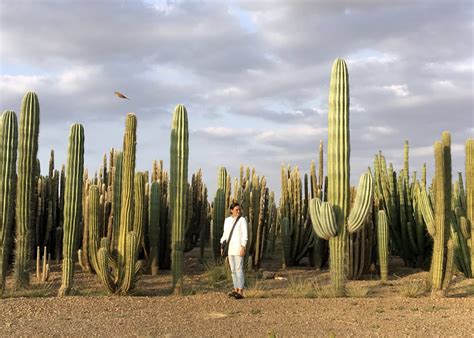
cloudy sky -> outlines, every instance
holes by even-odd
[[[320,138],[326,145],[329,78],[333,59],[345,58],[349,68],[351,100],[351,179],[354,185],[363,170],[372,163],[374,154],[381,149],[398,170],[403,166],[403,140],[408,139],[410,143],[411,170],[421,171],[422,162],[427,162],[431,174],[434,161],[432,145],[445,129],[452,133],[453,173],[464,169],[464,142],[474,135],[473,62],[473,1],[399,0],[315,1],[254,1],[70,0],[0,0],[0,110],[18,110],[25,91],[32,90],[38,92],[41,108],[40,146],[39,157],[45,172],[50,149],[55,149],[57,166],[65,162],[69,127],[74,122],[83,123],[86,134],[86,165],[92,172],[100,166],[102,155],[112,147],[121,148],[126,112],[136,112],[138,119],[137,170],[149,170],[153,159],[162,159],[168,168],[171,117],[174,108],[179,102],[187,106],[190,132],[189,174],[202,167],[206,183],[212,192],[216,187],[218,166],[225,166],[233,177],[238,175],[240,164],[255,167],[258,173],[266,176],[272,190],[280,191],[279,172],[282,163],[297,165],[307,173],[312,158],[316,160]],[[114,96],[114,91],[124,92],[131,100],[121,100]]]

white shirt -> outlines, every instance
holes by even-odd
[[[248,236],[247,222],[245,217],[241,217],[237,223],[233,232],[232,237],[230,241],[228,255],[239,255],[240,251],[240,246],[247,246]],[[223,234],[220,240],[220,244],[224,242],[224,240],[228,240],[231,231],[234,224],[235,220],[231,215],[225,219],[224,225],[224,229]]]

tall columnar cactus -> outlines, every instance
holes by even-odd
[[[82,201],[82,179],[84,163],[84,130],[82,125],[78,124],[74,124],[71,128],[69,139],[66,179],[65,195],[64,218],[63,253],[62,276],[62,284],[59,292],[59,296],[65,296],[70,293],[73,281],[74,269],[74,260],[75,248],[77,241],[77,234],[81,217]]]
[[[112,174],[113,178],[112,189],[113,193],[112,200],[113,226],[113,234],[112,241],[111,245],[114,250],[118,249],[119,236],[120,232],[120,222],[121,204],[122,182],[122,170],[123,152],[115,150],[114,155],[113,173]]]
[[[212,238],[212,245],[214,257],[216,260],[220,255],[220,239],[223,233],[223,229],[226,212],[226,191],[227,172],[224,167],[220,167],[218,173],[218,178],[217,191],[214,199],[213,210],[213,215],[212,230],[211,234]]]
[[[16,287],[21,288],[26,287],[29,283],[29,274],[28,270],[30,259],[31,249],[32,229],[33,203],[36,172],[36,161],[38,146],[38,140],[40,117],[40,109],[37,95],[33,92],[29,92],[24,96],[21,107],[19,130],[18,163],[18,168],[16,202],[16,236],[15,279]]]
[[[471,275],[474,276],[474,139],[471,138],[466,141],[465,152],[465,157],[466,193],[466,228],[470,228],[470,240],[468,243],[470,249],[471,269]],[[465,237],[469,237],[467,233]]]
[[[91,250],[88,250],[89,254],[89,260],[93,269],[97,274],[98,268],[98,260],[97,253],[99,249],[100,240],[99,231],[99,190],[96,185],[92,185],[89,189],[88,206],[88,225],[86,224],[83,226],[88,226],[89,230],[89,234],[88,239],[89,241],[88,246]]]
[[[150,259],[151,273],[153,276],[157,274],[159,265],[158,262],[159,257],[159,253],[158,249],[160,237],[160,217],[161,197],[161,193],[160,189],[161,185],[156,181],[151,183],[151,187],[149,203],[149,227]]]
[[[388,224],[386,214],[384,210],[379,210],[377,218],[377,243],[379,263],[380,268],[381,280],[386,282],[388,278],[388,261],[389,249],[388,245],[389,243]]]
[[[120,225],[118,243],[118,263],[120,266],[124,265],[125,259],[125,252],[127,249],[126,242],[128,233],[132,228],[134,216],[134,178],[136,155],[136,140],[137,120],[135,114],[127,114],[123,147],[122,172],[121,201],[120,218]]]
[[[0,126],[0,296],[2,295],[6,276],[8,269],[8,262],[12,240],[10,235],[13,222],[13,212],[16,178],[16,164],[18,141],[18,131],[17,118],[15,112],[11,111],[6,111],[1,115]]]
[[[359,200],[355,204],[349,216],[350,194],[350,167],[349,163],[350,155],[349,114],[349,80],[347,68],[345,61],[341,59],[336,59],[332,68],[329,99],[328,130],[328,203],[323,203],[318,218],[317,204],[311,201],[310,205],[311,219],[318,235],[326,234],[329,238],[330,252],[330,269],[335,296],[343,296],[345,292],[347,241],[347,231],[356,232],[363,226],[372,202],[373,182],[371,173],[365,173],[360,181],[357,195]]]
[[[171,135],[170,158],[170,206],[172,230],[172,259],[173,289],[176,294],[181,294],[183,287],[184,235],[186,219],[187,200],[188,182],[187,184],[188,168],[188,155],[189,151],[188,140],[188,121],[186,109],[184,105],[178,105],[173,114]]]
[[[432,262],[431,263],[431,274],[432,296],[443,295],[449,286],[453,271],[453,267],[454,245],[450,235],[451,203],[451,165],[450,134],[447,132],[443,132],[441,141],[437,141],[434,145],[435,159],[434,196],[434,208],[432,207],[425,190],[421,192],[423,217],[427,224],[428,230],[434,241]]]

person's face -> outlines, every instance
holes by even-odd
[[[237,217],[241,214],[241,210],[240,206],[235,206],[231,211],[231,213],[233,217]]]

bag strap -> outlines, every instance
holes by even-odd
[[[235,221],[232,228],[228,238],[227,243],[229,243],[230,245],[230,241],[235,227],[237,223],[241,216],[239,215]]]

